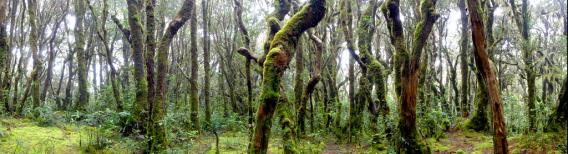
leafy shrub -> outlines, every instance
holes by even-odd
[[[418,120],[420,132],[427,137],[431,137],[438,138],[443,137],[445,131],[449,129],[450,125],[450,121],[447,114],[443,112],[436,110],[428,112],[423,117]]]
[[[47,127],[48,126],[53,126],[57,124],[61,123],[65,121],[65,114],[62,112],[54,112],[51,106],[43,106],[43,107],[39,107],[34,109],[34,112],[37,113],[37,117],[35,119],[38,123],[39,126]]]

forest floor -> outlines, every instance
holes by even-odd
[[[103,139],[98,137],[92,132],[98,132],[95,127],[85,126],[70,124],[61,124],[53,126],[41,126],[41,123],[26,119],[0,118],[0,153],[92,153],[91,149],[101,149],[95,146],[105,146],[101,150],[97,150],[96,153],[134,153],[138,143],[133,139],[125,138]],[[451,130],[439,139],[430,138],[426,140],[433,152],[442,154],[451,153],[492,153],[492,137],[488,134],[474,132],[455,130]],[[566,142],[565,133],[538,133],[534,135],[517,135],[508,137],[510,153],[560,153],[559,148]],[[387,153],[386,147],[379,150],[370,147],[368,143],[350,144],[336,142],[332,137],[309,136],[297,141],[298,149],[304,153],[322,153],[329,154],[352,153]],[[221,153],[246,153],[248,141],[248,137],[246,133],[233,132],[220,132],[219,137],[219,144]],[[204,133],[194,138],[189,141],[189,145],[173,148],[173,153],[179,152],[184,153],[215,153],[216,149],[215,144],[215,136],[208,133]],[[269,153],[275,154],[282,153],[282,142],[278,134],[273,132],[269,147]]]

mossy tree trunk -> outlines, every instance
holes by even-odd
[[[460,95],[461,101],[460,106],[456,106],[458,111],[462,117],[469,117],[469,109],[470,107],[468,97],[469,99],[469,76],[468,61],[469,57],[468,50],[469,43],[468,36],[468,21],[467,17],[466,12],[465,0],[459,0],[458,5],[460,11],[461,19],[461,23],[460,54],[460,58],[461,80],[461,91]]]
[[[31,73],[31,82],[32,104],[32,108],[36,108],[40,106],[40,83],[39,74],[42,68],[42,64],[40,60],[38,41],[39,37],[39,34],[37,22],[37,16],[38,4],[36,0],[28,0],[28,15],[29,23],[31,28],[31,32],[29,34],[30,49],[32,53],[33,65],[33,69]],[[81,23],[80,13],[78,13],[77,23]],[[79,37],[77,42],[79,42]]]
[[[478,85],[474,103],[476,107],[474,114],[471,120],[467,125],[467,127],[474,130],[479,132],[482,131],[489,131],[490,128],[488,108],[489,102],[487,95],[488,95],[487,87],[482,83],[483,79],[481,75],[477,72],[476,77]],[[492,0],[490,1],[486,1],[484,6],[485,10],[486,19],[485,28],[487,29],[486,34],[486,39],[487,37],[486,44],[490,46],[486,49],[489,56],[490,60],[492,60],[493,54],[494,39],[493,36],[493,13],[496,8],[496,3]]]
[[[8,97],[9,92],[7,88],[5,87],[9,87],[8,80],[12,78],[10,77],[9,79],[9,71],[5,71],[9,69],[10,59],[10,45],[8,41],[7,24],[7,13],[6,11],[8,7],[8,1],[4,0],[3,0],[1,1],[0,2],[0,62],[1,68],[0,66],[0,71],[2,71],[2,77],[0,81],[0,101],[5,103],[4,104],[4,109],[5,113],[10,113],[12,109],[11,108],[12,106],[13,105],[9,104]]]
[[[79,94],[77,102],[75,105],[76,109],[81,110],[85,110],[85,106],[89,100],[89,94],[87,90],[87,59],[86,54],[84,47],[85,43],[84,30],[84,18],[86,9],[84,0],[76,0],[74,4],[75,4],[75,12],[77,19],[75,29],[75,36],[76,40],[74,49],[76,53],[77,63],[78,88]]]
[[[367,104],[369,100],[370,90],[369,86],[370,86],[368,79],[366,78],[367,70],[366,66],[361,60],[359,56],[355,52],[355,47],[353,39],[353,24],[352,6],[351,1],[341,1],[340,7],[341,9],[340,13],[341,27],[343,32],[344,38],[347,44],[347,49],[351,55],[350,61],[352,59],[356,61],[361,68],[363,74],[360,79],[360,86],[359,92],[355,92],[355,71],[352,62],[350,62],[348,75],[350,85],[349,86],[349,99],[350,103],[349,110],[349,119],[348,123],[349,135],[349,142],[352,136],[357,136],[357,133],[361,130],[363,107]]]
[[[298,134],[301,134],[305,132],[306,122],[306,109],[307,107],[306,102],[303,101],[302,98],[304,90],[304,81],[302,76],[304,71],[304,64],[303,51],[304,47],[302,47],[304,44],[303,40],[305,40],[301,37],[300,36],[298,43],[298,48],[296,48],[295,63],[294,85],[294,96],[295,104],[298,105],[298,116],[297,114],[298,120],[298,128],[299,126]]]
[[[253,147],[250,152],[253,153],[267,153],[268,144],[272,122],[272,117],[278,101],[281,97],[279,92],[281,80],[284,72],[288,65],[293,55],[295,46],[302,33],[308,29],[316,26],[323,17],[325,13],[325,0],[310,0],[307,5],[306,5],[289,20],[281,30],[277,32],[270,45],[269,52],[264,63],[263,72],[263,78],[260,99],[261,103],[257,112],[254,138],[253,139]]]
[[[529,26],[528,1],[526,0],[522,0],[521,12],[519,13],[516,7],[515,0],[509,0],[513,14],[513,17],[518,28],[521,34],[522,41],[521,42],[521,49],[523,56],[523,61],[525,65],[524,72],[524,77],[526,81],[527,85],[527,100],[529,127],[529,131],[536,131],[536,111],[535,107],[536,97],[536,75],[534,70],[535,66],[533,51],[530,39],[529,38],[530,29]]]
[[[387,26],[390,33],[391,43],[395,46],[396,52],[395,62],[401,70],[395,74],[399,73],[401,78],[395,81],[397,86],[400,85],[399,112],[399,120],[398,125],[400,137],[396,143],[396,148],[398,153],[428,153],[429,149],[421,140],[416,128],[416,100],[417,88],[421,56],[428,37],[432,29],[433,25],[439,16],[435,12],[436,0],[422,0],[420,3],[420,18],[414,32],[412,47],[409,52],[404,41],[403,28],[400,18],[399,5],[399,0],[386,0],[381,9],[387,21]]]
[[[75,52],[74,51],[70,51],[67,56],[67,60],[68,60],[67,64],[68,70],[68,75],[65,90],[65,96],[63,100],[63,102],[62,109],[65,110],[70,106],[72,99],[73,95],[72,90],[72,85],[73,79],[75,72],[73,69],[74,62],[74,58],[73,57]]]
[[[545,131],[558,131],[563,129],[565,130],[568,126],[567,127],[568,121],[567,123],[568,117],[568,94],[566,94],[568,90],[568,77],[564,78],[564,83],[561,89],[560,93],[558,97],[558,104],[556,110],[552,115],[548,122],[548,124],[545,129],[547,130]],[[568,38],[568,17],[565,13],[564,16],[564,34],[565,38]],[[560,4],[562,6],[566,4]]]
[[[359,19],[357,31],[359,38],[359,40],[357,44],[359,49],[359,54],[361,59],[365,65],[362,70],[368,72],[364,72],[365,78],[371,82],[369,85],[360,87],[359,93],[368,95],[370,98],[371,94],[372,86],[374,85],[376,90],[375,92],[377,99],[375,100],[368,98],[368,102],[369,110],[371,114],[370,121],[371,126],[370,127],[376,134],[377,128],[377,123],[379,112],[384,112],[381,114],[386,115],[385,113],[388,109],[386,99],[386,91],[384,81],[383,67],[373,54],[372,56],[371,47],[372,40],[375,32],[375,13],[378,7],[377,1],[371,0],[368,7]],[[363,92],[364,90],[369,92]]]
[[[134,75],[136,91],[136,97],[134,107],[134,118],[136,122],[135,128],[140,129],[142,133],[146,133],[146,129],[145,129],[149,115],[148,104],[147,100],[148,96],[148,84],[146,78],[146,74],[144,68],[145,63],[144,56],[143,32],[141,20],[141,16],[142,2],[135,0],[127,0],[128,17],[128,21],[130,28],[130,42],[132,49],[132,57],[134,64]]]
[[[145,55],[145,63],[146,71],[147,91],[147,95],[148,109],[151,113],[154,107],[154,103],[156,98],[156,89],[155,68],[154,63],[156,48],[156,25],[155,12],[154,10],[156,6],[156,0],[145,0],[145,31],[144,29],[145,35],[145,40],[144,44],[145,50],[144,49]]]
[[[210,53],[209,48],[210,50],[209,29],[209,4],[208,0],[202,0],[201,6],[202,4],[203,26],[203,49],[204,71],[204,80],[203,91],[204,95],[205,113],[205,120],[208,125],[212,124],[211,123],[211,119],[210,90],[210,77],[211,73],[210,62]]]
[[[566,94],[566,91],[568,91],[568,78],[566,78],[565,77],[563,86],[558,97],[558,104],[555,111],[554,112],[550,117],[548,124],[545,129],[545,130],[550,132],[553,131],[559,131],[567,128],[568,106],[568,94]]]
[[[477,11],[481,9],[477,0],[468,0],[467,3],[468,9],[470,13],[471,28],[474,45],[474,55],[476,67],[478,68],[478,73],[482,76],[483,82],[487,88],[488,92],[488,99],[490,103],[492,110],[492,117],[494,133],[493,141],[494,147],[494,153],[504,154],[508,153],[508,146],[506,136],[507,132],[504,119],[503,112],[503,107],[501,103],[500,95],[497,80],[487,53],[485,50],[485,38],[484,27],[481,15]]]
[[[173,19],[167,26],[160,40],[158,48],[157,63],[157,78],[156,83],[157,87],[156,92],[156,97],[153,107],[151,119],[151,128],[150,132],[153,138],[149,142],[149,147],[151,152],[158,151],[162,150],[168,146],[168,143],[166,135],[166,126],[162,123],[165,116],[166,102],[166,93],[167,89],[166,84],[166,80],[168,68],[168,51],[173,38],[181,27],[189,20],[190,16],[195,15],[195,5],[193,0],[185,0],[181,8]],[[196,22],[195,19],[191,21]]]
[[[190,45],[191,65],[190,92],[190,99],[191,109],[190,118],[192,123],[191,125],[191,129],[195,130],[199,130],[200,129],[199,118],[199,110],[198,87],[198,82],[197,84],[198,76],[198,63],[197,58],[198,60],[196,33],[197,35],[197,18],[195,6],[192,5],[192,7],[190,11],[192,11],[190,19]]]

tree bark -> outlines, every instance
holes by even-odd
[[[482,83],[483,79],[481,75],[478,73],[476,74],[477,84],[478,82],[477,91],[475,97],[475,112],[471,120],[467,125],[467,127],[474,130],[479,132],[482,131],[487,131],[490,129],[490,125],[488,115],[489,100],[488,99],[487,87]],[[495,2],[491,1],[486,1],[484,6],[487,11],[485,11],[486,19],[487,23],[485,25],[486,30],[487,29],[486,33],[487,43],[485,44],[491,45],[487,50],[488,55],[491,61],[493,58],[493,50],[494,50],[491,46],[493,46],[494,40],[492,32],[493,26],[493,13],[496,7]]]
[[[472,33],[472,37],[474,44],[474,53],[475,63],[478,69],[478,73],[481,74],[483,80],[481,81],[486,85],[488,92],[488,99],[490,103],[492,110],[492,117],[494,133],[493,141],[494,147],[494,153],[504,154],[508,153],[508,146],[506,136],[507,132],[504,119],[503,112],[503,105],[502,107],[499,91],[498,84],[487,53],[485,50],[485,37],[483,23],[481,16],[478,12],[479,6],[477,0],[468,0],[468,9],[470,12],[471,29]]]
[[[145,36],[146,36],[144,44],[145,46],[145,58],[144,56],[145,62],[146,72],[147,90],[147,94],[148,110],[152,112],[155,104],[154,104],[156,97],[156,89],[155,68],[154,63],[156,48],[156,40],[155,36],[156,30],[156,24],[155,13],[154,9],[156,6],[156,0],[145,0],[145,9],[146,13],[145,24]]]

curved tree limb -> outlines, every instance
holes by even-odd
[[[272,118],[278,101],[280,97],[279,90],[282,76],[289,63],[294,52],[294,48],[300,35],[309,28],[315,27],[324,16],[325,12],[325,0],[310,0],[308,4],[304,6],[301,10],[292,17],[281,30],[277,32],[272,41],[270,46],[270,50],[266,57],[266,61],[264,62],[262,87],[260,99],[261,103],[257,112],[257,118],[255,132],[253,140],[253,148],[251,149],[251,153],[267,153],[269,135],[272,123]]]

